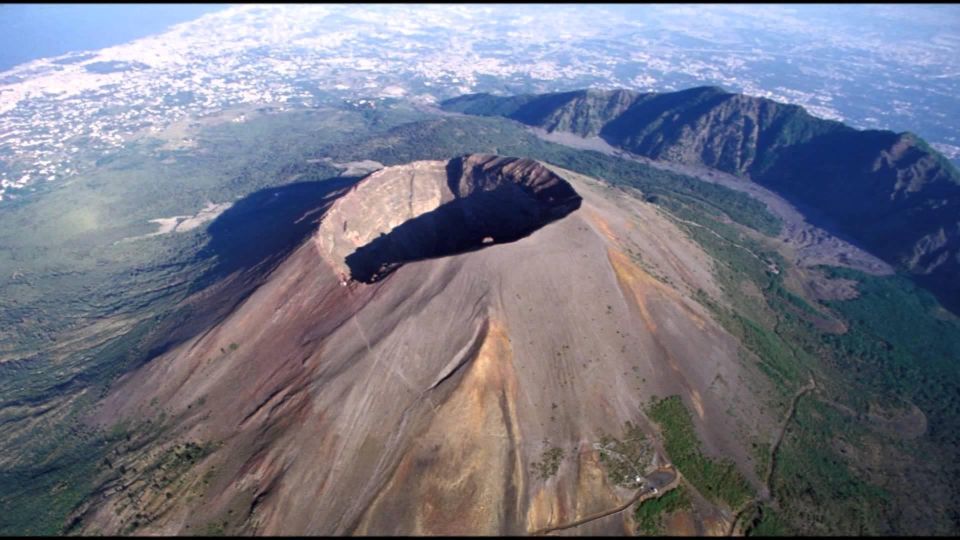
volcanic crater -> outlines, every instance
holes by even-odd
[[[370,283],[380,280],[404,263],[472,251],[493,244],[513,242],[578,209],[583,199],[564,179],[534,160],[473,153],[446,161],[422,161],[386,168],[371,174],[335,203],[323,219],[315,240],[320,251],[345,281],[347,276],[356,281]]]

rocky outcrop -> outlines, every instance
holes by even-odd
[[[586,90],[586,91],[544,96],[532,102],[518,112],[518,119],[526,123],[539,126],[549,131],[566,131],[585,136],[597,135],[606,124],[619,117],[635,103],[640,95],[626,90]]]
[[[538,95],[525,95],[509,97],[500,97],[487,94],[474,94],[462,96],[445,101],[442,105],[446,110],[481,116],[504,116],[551,131],[571,132],[583,136],[595,136],[609,122],[617,118],[632,106],[637,100],[646,95],[628,90],[590,90]]]

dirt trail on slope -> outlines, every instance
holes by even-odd
[[[675,221],[702,229],[723,241],[732,245],[746,252],[754,258],[770,267],[775,273],[779,272],[774,263],[758,255],[753,251],[747,247],[731,240],[717,233],[711,229],[698,223],[681,218],[669,212],[664,212],[667,214]]]
[[[816,389],[816,385],[815,380],[811,373],[811,378],[807,385],[798,390],[796,394],[792,398],[790,406],[786,414],[781,428],[774,443],[770,448],[767,471],[764,477],[765,493],[744,503],[734,514],[726,532],[725,536],[731,536],[736,529],[736,525],[743,513],[757,504],[775,499],[772,489],[772,475],[775,467],[776,453],[785,435],[785,433],[795,413],[797,403],[802,396]]]
[[[592,514],[569,523],[540,529],[531,533],[532,536],[541,536],[556,531],[574,528],[599,519],[620,513],[636,503],[641,503],[653,498],[658,499],[674,489],[680,484],[682,477],[678,470],[671,468],[662,470],[662,471],[674,474],[674,478],[670,483],[655,491],[641,489],[625,503],[612,509]]]
[[[765,493],[744,503],[735,513],[726,531],[724,536],[732,536],[741,517],[748,509],[762,502],[773,500],[772,484],[772,476],[775,465],[776,453],[785,435],[787,429],[795,413],[797,404],[802,396],[816,389],[815,379],[811,376],[809,383],[797,391],[793,397],[776,439],[769,452],[768,465],[764,479]],[[535,530],[531,535],[540,536],[556,531],[574,528],[599,519],[620,513],[636,503],[641,503],[652,498],[659,498],[676,488],[681,482],[683,478],[679,471],[672,468],[668,471],[675,475],[673,480],[657,492],[641,489],[624,504],[608,510],[592,514],[569,523]]]

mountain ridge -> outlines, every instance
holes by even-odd
[[[599,137],[613,146],[647,158],[705,166],[744,177],[769,188],[791,200],[816,209],[838,229],[880,257],[913,275],[920,282],[933,290],[950,309],[960,309],[960,286],[951,279],[960,269],[960,171],[915,133],[880,130],[858,130],[836,121],[814,118],[800,106],[779,103],[770,99],[727,92],[713,85],[666,93],[643,93],[626,90],[583,90],[561,93],[508,97],[474,94],[446,100],[441,105],[445,110],[484,116],[502,116],[551,132],[568,132],[584,137]]]

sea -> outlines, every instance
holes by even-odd
[[[195,19],[205,14],[229,8],[230,4],[0,4],[0,73],[35,59],[57,56],[70,52],[101,49],[162,32],[173,25]]]

